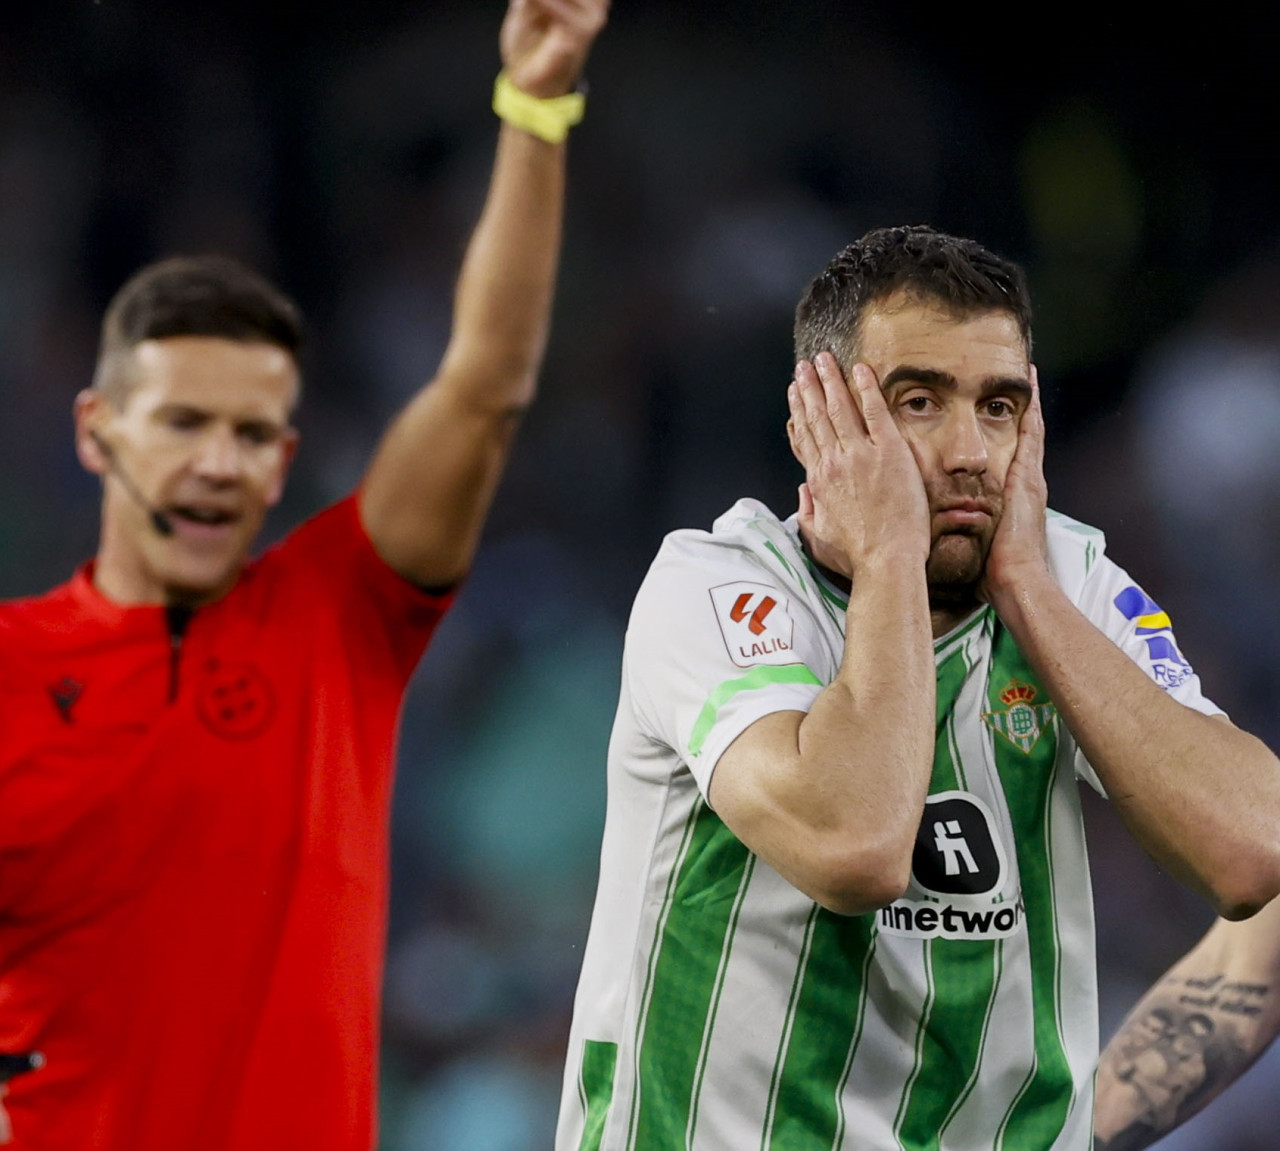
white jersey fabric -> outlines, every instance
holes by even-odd
[[[775,710],[806,710],[838,670],[843,650],[846,600],[806,559],[794,518],[782,523],[760,503],[743,499],[706,531],[678,531],[667,537],[638,594],[626,638],[621,693],[608,759],[608,800],[598,892],[575,1005],[556,1151],[807,1151],[813,1149],[980,1151],[1091,1148],[1093,1074],[1098,1052],[1093,914],[1077,779],[1099,784],[1034,673],[992,611],[984,607],[935,643],[938,723],[933,775],[905,898],[874,914],[844,918],[821,908],[748,850],[723,824],[705,800],[717,758],[746,727]],[[1101,533],[1051,511],[1047,534],[1053,576],[1085,615],[1176,699],[1207,714],[1217,713],[1176,647],[1167,616],[1105,555]]]

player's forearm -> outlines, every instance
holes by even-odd
[[[1047,573],[993,599],[999,615],[1043,681],[1063,719],[1099,775],[1119,813],[1145,848],[1174,874],[1207,897],[1221,914],[1234,918],[1254,912],[1280,890],[1280,763],[1259,740],[1223,721],[1195,712],[1168,696],[1078,611]]]
[[[850,599],[844,660],[835,679],[820,693],[809,712],[776,712],[756,721],[720,756],[710,783],[710,803],[739,838],[797,888],[828,909],[843,914],[862,914],[899,898],[909,878],[911,857],[932,767],[936,690],[923,564],[917,556],[878,571],[862,570]]]
[[[1174,966],[1137,1004],[1103,1051],[1098,1070],[1095,1117],[1096,1151],[1137,1151],[1152,1144],[1206,1106],[1252,1065],[1280,1031],[1280,990],[1276,983],[1276,958],[1280,943],[1280,911],[1274,904],[1243,925],[1218,920],[1200,944]]]
[[[504,122],[501,128],[494,170],[485,206],[467,251],[456,288],[453,331],[439,374],[439,385],[453,389],[462,403],[500,415],[518,413],[531,402],[548,334],[562,228],[566,144],[550,144]]]
[[[935,673],[927,593],[920,564],[913,557],[875,569],[863,569],[851,590],[846,622],[846,642],[841,668],[799,727],[796,767],[798,795],[803,796],[827,890],[826,904],[846,913],[861,913],[898,898],[909,879],[912,853],[932,769],[936,702]]]

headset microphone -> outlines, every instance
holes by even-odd
[[[127,493],[148,514],[149,520],[154,530],[163,537],[172,537],[175,529],[169,516],[159,509],[152,506],[120,465],[113,448],[95,431],[90,430],[89,434],[106,459],[110,468],[119,480]]]

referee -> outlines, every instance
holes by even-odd
[[[500,33],[503,66],[493,104],[502,121],[489,194],[459,274],[451,338],[436,374],[387,431],[358,490],[254,561],[249,553],[299,446],[291,418],[299,393],[297,309],[277,288],[229,259],[177,257],[143,269],[118,292],[105,317],[95,380],[75,401],[76,452],[103,484],[100,544],[93,560],[48,594],[0,605],[0,1049],[10,1080],[0,1140],[15,1148],[111,1151],[367,1151],[375,1142],[376,1051],[387,895],[388,815],[396,724],[405,685],[471,561],[521,413],[531,403],[547,333],[560,240],[567,131],[583,114],[575,87],[609,0],[512,0]]]

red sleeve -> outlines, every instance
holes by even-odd
[[[351,638],[348,651],[374,653],[385,650],[403,679],[407,682],[440,620],[454,601],[455,590],[440,593],[424,591],[391,569],[377,553],[361,521],[354,494],[302,524],[255,565],[262,575],[274,575],[267,583],[286,589],[295,609],[338,612],[344,632]]]

